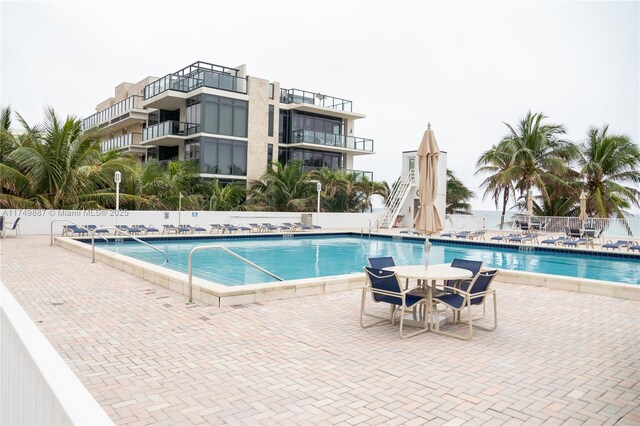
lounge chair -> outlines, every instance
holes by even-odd
[[[266,231],[273,232],[278,230],[278,227],[270,223],[262,223],[261,225],[264,231]]]
[[[519,234],[512,233],[507,235],[501,234],[499,234],[491,238],[490,240],[495,241],[502,241],[507,240],[507,242],[510,238],[514,238],[522,236]]]
[[[537,242],[537,235],[535,234],[525,234],[527,235],[522,235],[513,237],[509,237],[507,240],[508,242],[524,244],[526,242]]]
[[[237,232],[240,230],[239,228],[233,225],[229,224],[224,224],[222,225],[223,229],[223,233],[226,232],[230,233]]]
[[[224,227],[223,227],[219,224],[211,224],[209,225],[211,226],[210,233],[214,233],[214,231],[217,233],[223,233],[224,231]]]
[[[93,231],[94,234],[109,234],[109,230],[104,228],[100,228],[93,224],[88,224],[90,225],[85,225],[85,228],[89,230],[89,231]]]
[[[478,239],[476,240],[485,240],[485,237],[486,231],[482,230],[480,231],[475,231],[470,233],[467,238],[468,238],[472,240]]]
[[[572,247],[577,247],[581,245],[589,246],[593,246],[593,242],[591,239],[585,238],[579,238],[571,240],[573,239],[566,240],[561,243],[563,246]]]
[[[291,231],[292,229],[292,227],[287,225],[283,223],[279,224],[276,224],[275,226],[282,231]]]
[[[322,229],[322,227],[318,225],[312,225],[314,224],[306,225],[305,225],[301,223],[295,223],[295,225],[303,227],[303,229]]]
[[[558,245],[565,241],[569,241],[571,240],[567,237],[562,236],[560,237],[547,239],[540,241],[540,244],[554,245]]]
[[[70,233],[73,235],[83,236],[88,235],[89,231],[88,229],[74,225],[65,225],[63,229],[62,236],[64,236]]]
[[[409,294],[408,290],[402,291],[397,276],[395,272],[381,270],[373,268],[365,267],[365,272],[367,279],[367,284],[363,287],[361,303],[360,324],[361,328],[367,328],[384,323],[390,322],[392,325],[395,321],[395,314],[398,309],[400,310],[400,324],[399,329],[401,338],[406,338],[411,337],[429,330],[428,316],[424,316],[421,329],[409,334],[404,334],[404,329],[403,331],[405,311],[427,303],[427,298],[421,296]],[[366,306],[367,293],[370,293],[374,302],[379,303],[387,303],[394,306],[388,317],[372,314],[366,312]],[[364,316],[378,318],[379,320],[370,324],[364,325]]]
[[[141,229],[130,227],[126,225],[118,225],[115,227],[130,234],[140,234],[143,232],[142,229]]]
[[[163,225],[162,235],[166,233],[169,234],[178,234],[178,228],[175,226],[171,224],[167,225]]]
[[[459,239],[464,239],[468,238],[471,234],[471,232],[469,231],[463,231],[456,234],[455,237]]]
[[[195,226],[185,225],[189,229],[191,233],[201,233],[206,232],[206,228],[202,227],[198,225]]]
[[[400,234],[416,235],[420,235],[420,232],[414,229],[410,229],[412,230],[403,230],[398,233]]]
[[[629,245],[628,250],[631,251],[639,251],[640,253],[640,244],[635,243],[631,245]]]
[[[607,249],[611,248],[612,250],[616,249],[620,249],[631,245],[631,242],[626,240],[619,240],[615,243],[610,241],[605,244],[601,245],[603,249]]]
[[[159,233],[160,231],[156,228],[151,225],[147,227],[148,226],[142,225],[135,225],[132,227],[140,229],[146,234],[153,233]]]
[[[456,235],[456,232],[452,231],[445,231],[440,233],[440,237],[449,238],[451,238]]]
[[[483,305],[483,318],[487,296],[493,295],[493,325],[490,327],[477,326],[475,327],[489,331],[494,331],[497,327],[497,303],[495,290],[489,288],[498,271],[493,269],[492,271],[480,272],[471,283],[467,291],[453,287],[445,287],[447,293],[433,297],[433,313],[437,315],[437,304],[443,304],[445,308],[453,310],[453,323],[461,322],[468,324],[468,334],[464,335],[460,335],[441,331],[439,327],[439,321],[435,322],[436,326],[434,332],[464,340],[469,340],[473,335],[473,325],[472,306],[477,305]],[[466,320],[460,319],[460,313],[466,308],[467,310],[467,316]]]

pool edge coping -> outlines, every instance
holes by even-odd
[[[248,284],[240,286],[227,286],[193,276],[193,299],[216,306],[228,306],[338,292],[363,288],[365,278],[363,272],[341,275],[300,279],[271,283]],[[536,273],[501,269],[496,281],[503,283],[528,285],[631,300],[640,301],[640,285]],[[145,280],[188,296],[188,274],[169,269],[96,247],[95,251],[96,259],[118,269],[128,272]],[[88,257],[92,257],[91,246],[75,238],[63,237],[55,237],[55,245]]]

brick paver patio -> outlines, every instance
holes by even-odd
[[[61,248],[49,247],[48,236],[26,236],[1,240],[1,279],[116,424],[423,424],[429,422],[436,424],[640,424],[640,302],[540,288],[496,283],[500,324],[494,333],[478,330],[471,341],[466,342],[429,333],[401,341],[396,326],[384,325],[362,331],[358,325],[360,293],[355,291],[226,308],[217,308],[200,304],[188,307],[183,296]]]

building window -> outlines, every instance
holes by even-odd
[[[414,170],[415,168],[415,160],[414,158],[410,158],[409,161],[409,170]]]
[[[273,144],[268,144],[267,153],[267,160],[268,162],[272,162],[273,160]]]
[[[204,110],[202,114],[203,126],[203,131],[207,133],[217,134],[240,137],[247,137],[248,107],[247,101],[221,97],[210,95],[203,95],[204,102],[202,106]]]
[[[200,159],[200,140],[197,138],[185,141],[185,161],[194,161]]]
[[[201,124],[201,103],[200,98],[198,95],[197,97],[191,98],[186,100],[186,122],[196,124]]]
[[[200,161],[200,169],[201,173],[230,175],[239,176],[246,176],[247,162],[247,142],[241,141],[235,141],[223,139],[202,137],[198,145],[198,153]]]
[[[269,105],[268,116],[268,137],[272,137],[274,133],[274,107],[273,105]]]

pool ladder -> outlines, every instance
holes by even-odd
[[[193,281],[192,266],[192,258],[195,253],[199,251],[208,250],[212,250],[217,249],[222,250],[228,253],[260,271],[265,273],[279,281],[284,281],[283,279],[261,267],[221,245],[205,245],[201,246],[195,247],[190,251],[188,259],[188,300],[187,304],[193,304],[193,297],[192,292],[193,286],[192,279]]]
[[[163,254],[165,259],[165,263],[169,262],[167,253],[163,250],[150,244],[127,232],[115,227],[103,227],[100,229],[109,229],[114,230],[114,234],[119,234],[123,236],[128,237],[150,248]],[[96,233],[92,232],[91,240],[92,248],[92,263],[95,263],[95,234]],[[106,240],[103,236],[102,238]]]
[[[361,240],[362,240],[364,229],[368,229],[369,241],[371,236],[371,231],[375,224],[376,229],[376,233],[379,233],[380,222],[377,218],[374,223],[370,220],[372,219],[368,219],[368,228],[366,225],[361,228]]]

